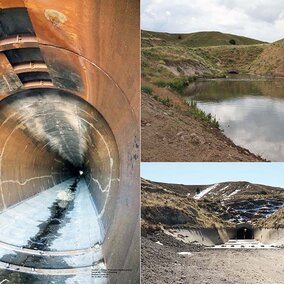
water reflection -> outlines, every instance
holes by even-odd
[[[235,144],[242,146],[257,154],[272,161],[284,161],[284,131],[283,127],[284,115],[284,80],[266,79],[253,80],[244,78],[238,78],[226,80],[214,80],[199,82],[191,85],[187,91],[192,95],[186,99],[189,100],[193,99],[198,102],[198,106],[206,112],[214,115],[218,120],[226,136],[232,139]]]

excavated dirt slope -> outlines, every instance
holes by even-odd
[[[197,161],[201,162],[208,161],[213,161],[217,162],[224,161],[263,161],[263,159],[251,153],[247,150],[236,145],[222,133],[219,129],[211,127],[207,124],[195,118],[186,112],[181,111],[174,107],[169,107],[156,100],[154,97],[148,94],[142,93],[142,124],[141,128],[142,140],[142,162],[170,162]],[[167,94],[161,93],[161,97],[165,96],[170,98],[175,104],[179,99],[174,95],[170,96],[170,91],[163,91]],[[180,109],[185,109],[185,106],[181,106]]]

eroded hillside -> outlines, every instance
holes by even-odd
[[[206,209],[201,208],[196,200],[183,194],[175,192],[164,186],[142,179],[141,184],[141,200],[142,206],[141,210],[142,224],[142,228],[146,230],[158,229],[162,226],[165,228],[211,228],[228,227],[231,225],[225,222],[216,216],[212,216]]]
[[[259,220],[261,221],[257,223],[258,228],[259,227],[268,228],[284,228],[284,206],[277,211],[271,215],[266,219],[265,219]]]
[[[237,224],[244,223],[250,223],[259,227],[275,227],[284,225],[284,190],[280,188],[244,182],[228,182],[209,185],[188,185],[168,184],[149,181],[142,179],[141,187],[142,199],[142,213],[143,225],[146,229],[152,226],[157,229],[161,226],[172,228],[213,228],[232,227]]]

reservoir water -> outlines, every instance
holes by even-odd
[[[226,136],[230,138],[234,143],[247,149],[254,153],[272,161],[284,161],[284,79],[277,79],[248,76],[230,75],[227,79],[214,79],[197,81],[189,85],[185,92],[187,102],[192,100],[196,101],[199,108],[203,110],[207,113],[211,113],[219,122],[221,128]]]

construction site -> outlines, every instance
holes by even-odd
[[[269,283],[278,284],[282,283],[283,273],[284,225],[283,220],[284,191],[282,188],[244,182],[227,182],[208,185],[190,185],[153,182],[142,178],[142,278],[145,283],[153,282],[158,283],[189,283],[232,283]]]

